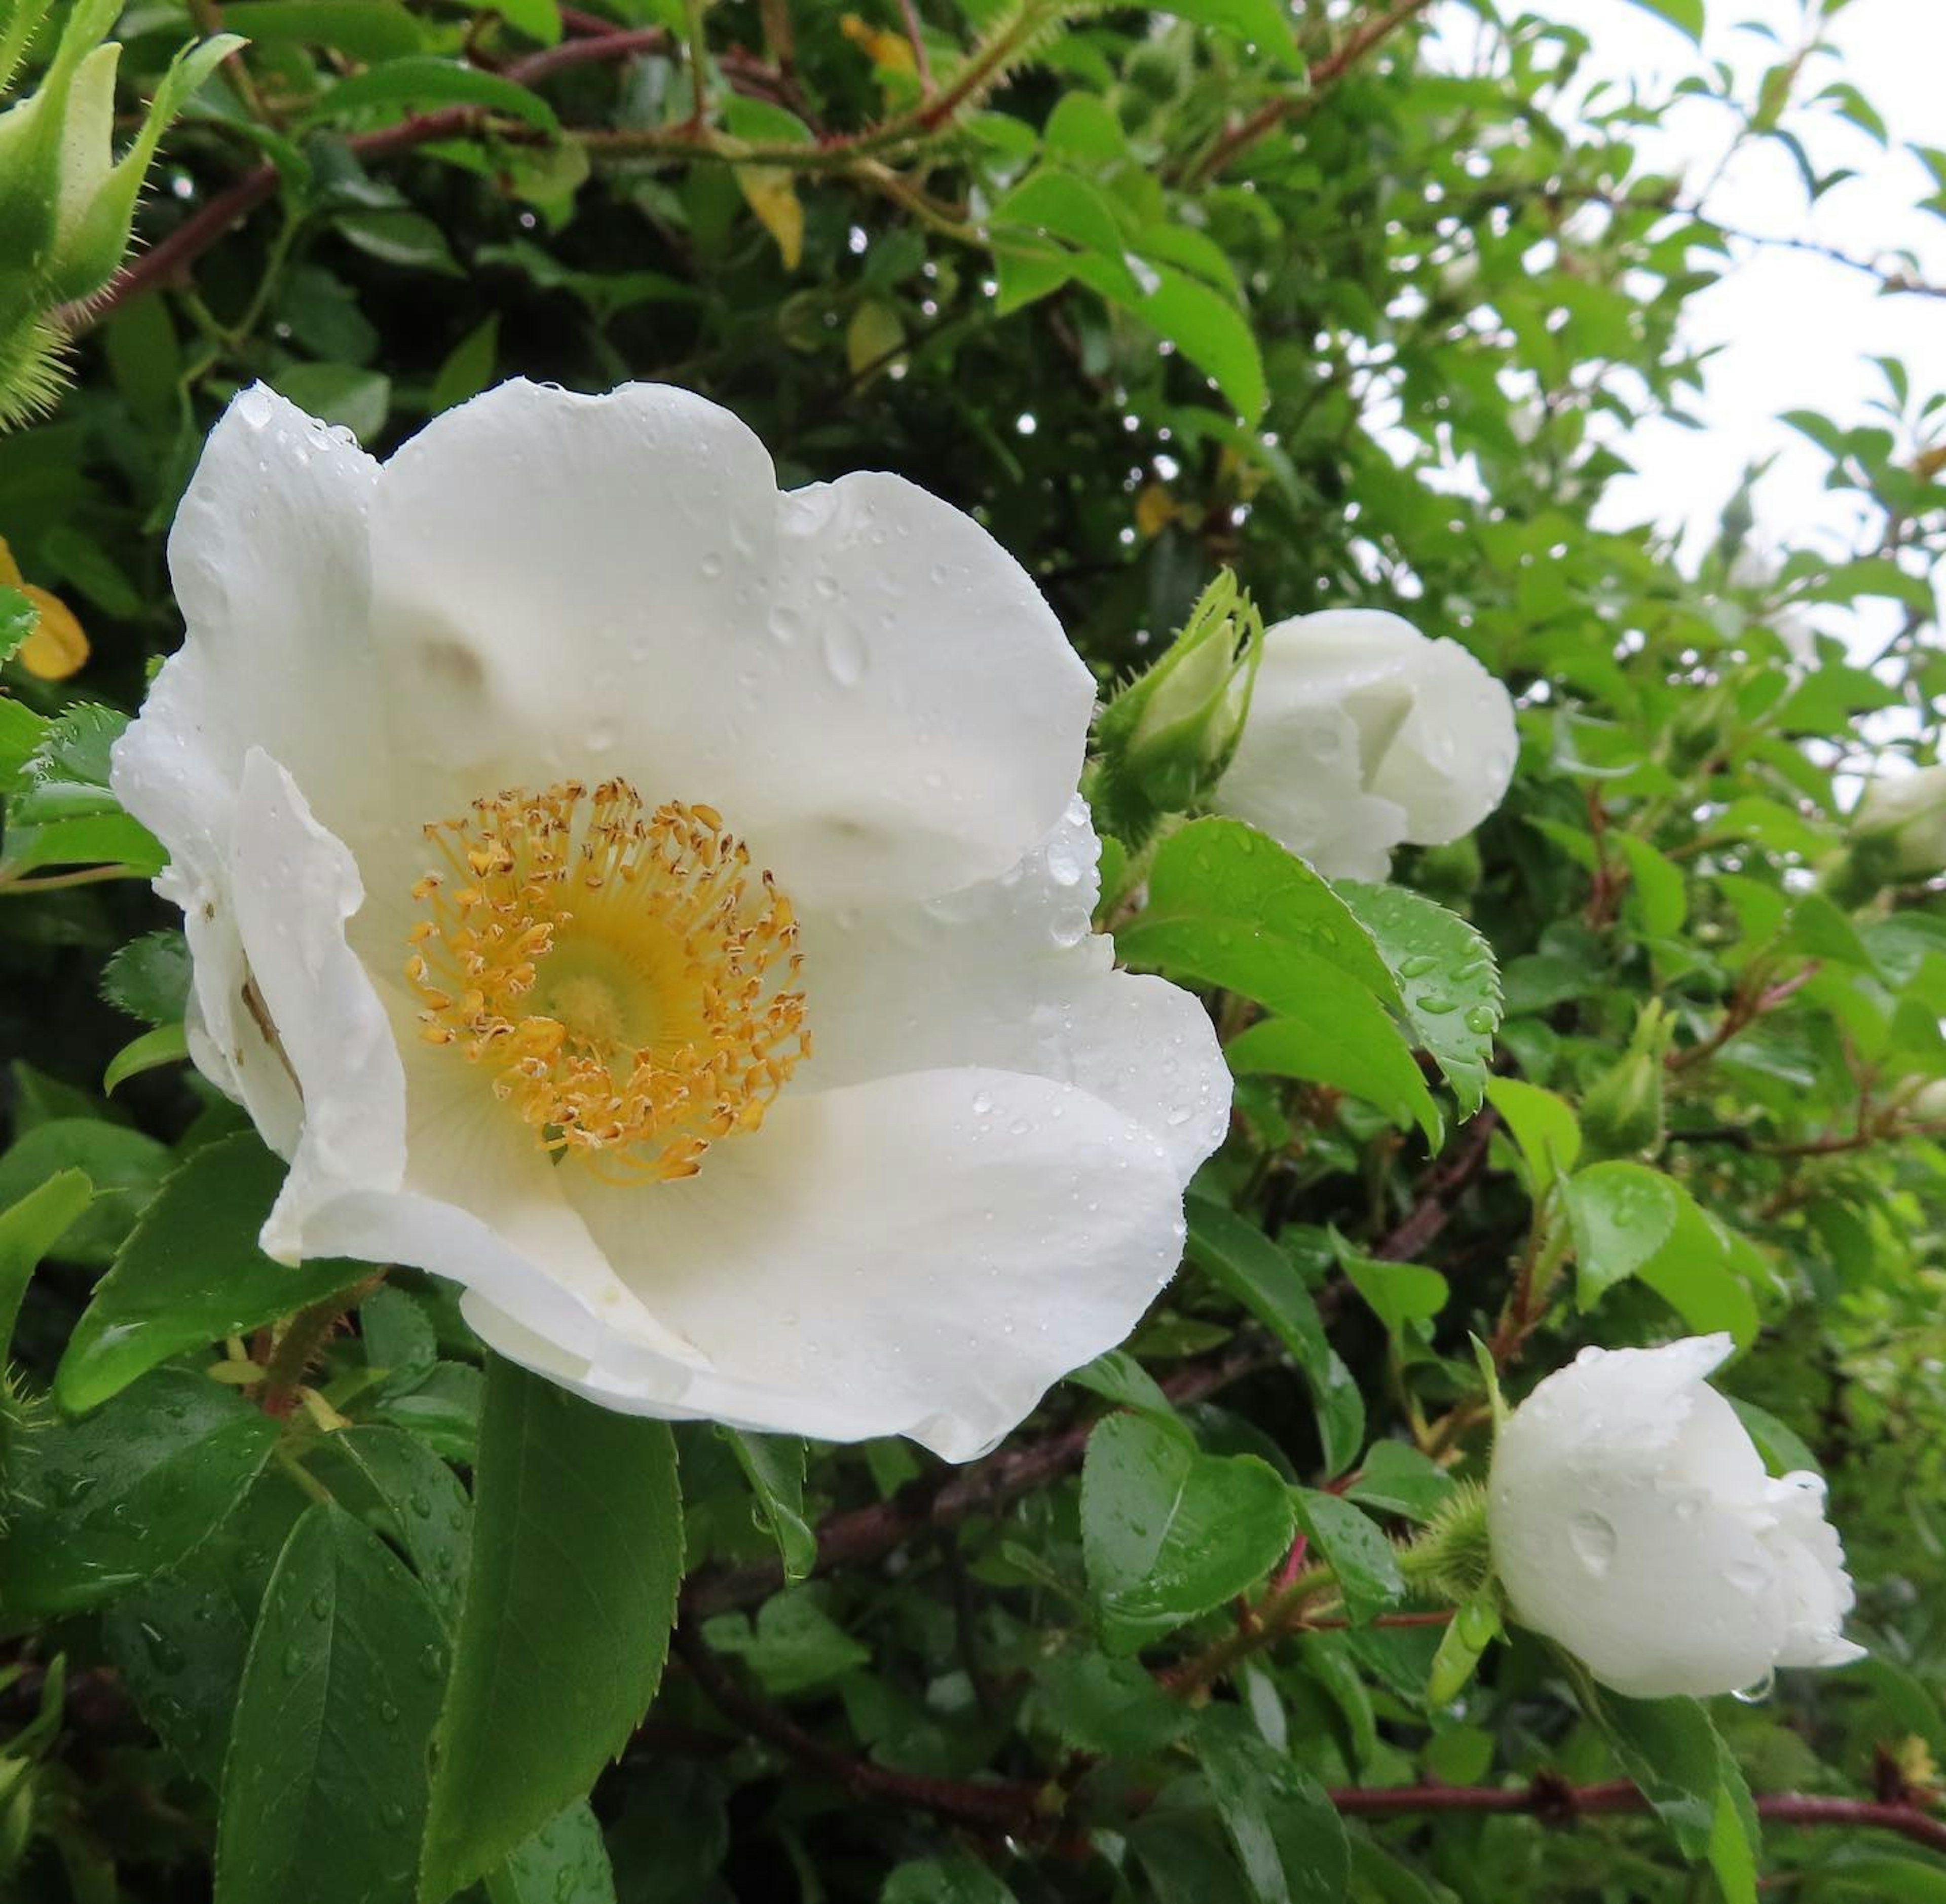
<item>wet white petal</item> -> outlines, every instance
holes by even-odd
[[[1630,1696],[1707,1695],[1761,1683],[1775,1666],[1836,1664],[1855,1655],[1837,1630],[1853,1599],[1836,1535],[1823,1519],[1821,1491],[1771,1479],[1734,1409],[1704,1381],[1731,1350],[1729,1337],[1687,1338],[1654,1350],[1591,1351],[1542,1382],[1497,1436],[1490,1478],[1490,1521],[1495,1564],[1517,1618],[1578,1655],[1601,1681]]]

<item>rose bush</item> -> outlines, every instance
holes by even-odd
[[[1938,1309],[1946,923],[1926,826],[1940,745],[1937,582],[1946,518],[1937,379],[1881,354],[1861,395],[1790,416],[1796,475],[1753,474],[1713,523],[1636,524],[1620,475],[1641,422],[1710,416],[1693,298],[1755,248],[1648,132],[1699,123],[1834,204],[1938,164],[1824,42],[1850,13],[1812,9],[1779,54],[1684,2],[1620,14],[1598,46],[1543,14],[1225,0],[1104,10],[1052,0],[455,8],[238,0],[171,78],[184,13],[0,0],[0,1896],[26,1904],[1481,1904],[1503,1899],[1888,1904],[1936,1891],[1944,1863],[1945,1352]],[[1927,289],[1912,254],[1833,267],[1904,299]],[[1825,478],[1831,518],[1797,539],[1776,511]]]

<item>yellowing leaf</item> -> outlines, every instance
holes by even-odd
[[[24,669],[38,678],[50,681],[63,680],[76,672],[88,658],[91,646],[80,623],[64,602],[49,592],[26,583],[5,537],[0,537],[0,587],[17,588],[32,603],[39,614],[36,624],[14,652]]]
[[[786,168],[771,166],[743,166],[735,168],[737,181],[748,203],[774,238],[786,270],[795,270],[802,258],[805,215],[797,195],[794,176]]]
[[[1137,499],[1135,513],[1136,528],[1144,539],[1152,539],[1160,533],[1178,513],[1177,505],[1166,486],[1153,481],[1144,487]]]
[[[904,345],[905,333],[897,313],[889,305],[876,300],[869,300],[858,306],[846,329],[846,345],[848,366],[854,377],[866,379],[886,369]]]
[[[73,675],[85,664],[90,654],[90,642],[77,619],[62,600],[43,589],[28,585],[21,589],[40,612],[37,626],[17,651],[17,658],[29,672],[43,680],[59,681]]]
[[[856,14],[847,14],[842,17],[841,29],[845,37],[861,48],[877,66],[907,73],[916,73],[916,63],[913,49],[909,41],[900,34],[873,26]]]

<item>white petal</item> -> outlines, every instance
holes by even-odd
[[[1405,840],[1435,845],[1459,838],[1487,816],[1505,793],[1515,759],[1515,737],[1511,702],[1501,685],[1457,642],[1429,640],[1399,617],[1379,611],[1345,609],[1290,619],[1269,628],[1243,733],[1215,804],[1260,827],[1330,877],[1384,878],[1392,848]]]
[[[1416,670],[1413,706],[1380,757],[1368,759],[1368,786],[1375,795],[1395,801],[1404,812],[1409,839],[1424,845],[1448,843],[1474,830],[1497,808],[1507,790],[1517,759],[1518,737],[1511,700],[1504,688],[1468,651],[1455,641],[1443,639],[1428,643]]]
[[[1841,1627],[1856,1600],[1839,1535],[1824,1517],[1825,1485],[1815,1473],[1796,1473],[1769,1483],[1766,1493],[1778,1523],[1764,1538],[1783,1580],[1789,1607],[1790,1630],[1778,1663],[1786,1667],[1819,1667],[1843,1664],[1864,1655],[1864,1649],[1842,1639]]]
[[[385,1012],[364,969],[345,941],[344,924],[362,903],[363,886],[348,850],[317,821],[289,773],[259,747],[246,753],[231,857],[230,890],[249,984],[267,1022],[252,1025],[253,1034],[280,1055],[302,1097],[302,1117],[289,1174],[263,1234],[265,1251],[283,1261],[301,1259],[304,1219],[312,1207],[348,1188],[391,1190],[400,1182],[406,1148],[404,1074]]]
[[[401,1149],[406,1168],[396,1194],[342,1195],[311,1212],[304,1226],[304,1253],[406,1263],[452,1278],[503,1314],[548,1336],[568,1362],[583,1364],[600,1352],[629,1365],[646,1358],[660,1380],[679,1387],[700,1357],[650,1313],[620,1281],[561,1191],[563,1173],[509,1106],[493,1097],[488,1075],[453,1047],[435,1047],[416,1037],[415,1006],[398,989],[386,997],[406,1074],[408,1133]]]
[[[709,1357],[713,1368],[675,1388],[598,1363],[582,1388],[608,1405],[653,1414],[703,1414],[743,1426],[842,1440],[904,1433],[954,1460],[980,1453],[1018,1422],[1058,1377],[1123,1340],[1178,1263],[1182,1229],[1176,1174],[1150,1135],[1086,1093],[1039,1078],[969,1070],[916,1074],[825,1093],[783,1095],[758,1133],[717,1145],[694,1179],[629,1191],[563,1170],[564,1187],[625,1279],[664,1321]],[[475,1326],[516,1358],[521,1352],[480,1314]]]
[[[638,384],[593,398],[514,382],[439,418],[387,464],[373,538],[378,617],[394,694],[425,709],[428,795],[457,784],[478,791],[619,774],[652,802],[675,797],[716,805],[796,901],[900,889],[922,896],[1000,872],[1048,830],[1075,786],[1092,685],[1024,573],[971,520],[893,478],[857,475],[824,489],[782,496],[761,444],[729,413],[682,391]]]
[[[188,633],[182,651],[166,664],[137,731],[156,712],[162,682],[178,669],[199,675],[192,691],[177,697],[167,746],[181,767],[212,774],[233,788],[249,747],[261,746],[290,771],[323,825],[349,842],[390,808],[385,745],[365,623],[369,586],[366,521],[379,471],[345,432],[331,431],[261,385],[241,393],[212,431],[170,532],[171,574]],[[144,786],[169,773],[170,761],[153,756]],[[172,848],[167,806],[160,826],[131,807]]]
[[[1228,1124],[1231,1081],[1207,1014],[1192,995],[1163,980],[1110,969],[1109,940],[1090,933],[1099,848],[1084,805],[1077,801],[1046,841],[1002,878],[924,904],[801,914],[815,1056],[798,1070],[791,1091],[831,1088],[900,1073],[965,1065],[1031,1073],[1080,1086],[1148,1128],[1163,1145],[1182,1183],[1222,1140]]]
[[[1757,1683],[1768,1674],[1785,1642],[1789,1618],[1784,1583],[1764,1541],[1765,1479],[1759,1459],[1731,1408],[1701,1380],[1729,1349],[1726,1337],[1586,1357],[1545,1381],[1499,1433],[1492,1460],[1489,1517],[1497,1569],[1518,1618],[1577,1653],[1602,1682],[1631,1696],[1707,1695]]]
[[[366,513],[377,468],[344,434],[329,431],[261,386],[239,395],[213,430],[181,504],[170,539],[170,566],[188,628],[183,648],[162,668],[139,717],[115,747],[111,779],[117,798],[162,842],[171,859],[156,889],[182,908],[195,971],[189,1035],[193,1058],[215,1083],[244,1104],[268,1142],[286,1156],[295,1145],[301,1108],[286,1067],[258,1032],[242,1000],[246,966],[230,904],[229,861],[245,753],[257,744],[298,773],[332,830],[384,802],[388,790],[374,750],[370,674],[362,644]]]

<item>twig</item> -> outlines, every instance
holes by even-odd
[[[1422,1178],[1412,1209],[1398,1226],[1373,1246],[1372,1254],[1382,1260],[1411,1261],[1440,1234],[1451,1216],[1455,1198],[1484,1165],[1493,1134],[1500,1124],[1497,1111],[1490,1106],[1482,1108],[1468,1125],[1464,1141],[1450,1157],[1436,1163]]]
[[[1193,171],[1188,182],[1192,187],[1205,184],[1224,170],[1240,154],[1289,117],[1310,110],[1319,98],[1379,42],[1426,8],[1430,0],[1399,0],[1390,8],[1366,21],[1336,50],[1309,67],[1306,90],[1280,94],[1225,134]]]
[[[913,1485],[888,1501],[829,1516],[817,1528],[817,1556],[813,1574],[866,1565],[882,1559],[927,1529],[953,1527],[978,1513],[991,1513],[1078,1468],[1095,1421],[1091,1417],[1024,1446],[1002,1451],[944,1479]],[[1215,1358],[1180,1370],[1160,1382],[1165,1395],[1179,1405],[1204,1399],[1236,1380],[1280,1360],[1280,1352],[1263,1334],[1251,1330],[1240,1334]],[[783,1585],[780,1562],[771,1561],[728,1569],[700,1570],[685,1587],[684,1606],[697,1617],[761,1602]]]
[[[672,1649],[707,1698],[739,1726],[823,1774],[857,1798],[882,1798],[992,1831],[1024,1834],[1059,1808],[1059,1789],[1050,1785],[1015,1781],[953,1781],[897,1771],[826,1746],[781,1710],[740,1687],[706,1644],[688,1627],[679,1624],[672,1638]]]
[[[275,166],[266,161],[224,190],[122,271],[100,295],[84,308],[69,307],[61,320],[71,335],[80,335],[119,304],[174,280],[276,192],[280,180]],[[502,76],[523,85],[576,64],[623,58],[669,47],[666,29],[651,27],[567,40],[510,64]],[[409,117],[393,125],[349,138],[344,144],[361,158],[383,156],[465,133],[485,123],[486,115],[474,105],[457,105]]]
[[[1571,1824],[1589,1816],[1641,1814],[1651,1810],[1648,1800],[1633,1785],[1620,1781],[1577,1787],[1545,1776],[1521,1788],[1416,1786],[1383,1788],[1335,1788],[1328,1793],[1333,1806],[1346,1816],[1388,1817],[1444,1811],[1531,1814],[1555,1824]],[[1911,1803],[1790,1794],[1756,1795],[1755,1808],[1762,1819],[1800,1826],[1865,1826],[1888,1830],[1935,1850],[1946,1851],[1946,1823]]]

